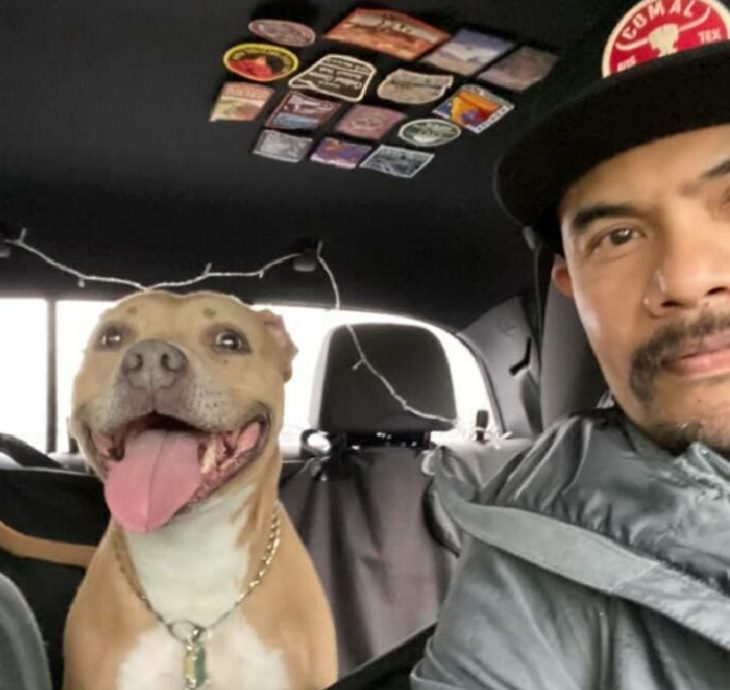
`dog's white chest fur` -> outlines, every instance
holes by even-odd
[[[234,605],[245,584],[243,577],[248,569],[250,553],[237,542],[246,511],[235,521],[233,517],[247,497],[239,495],[235,504],[214,498],[156,532],[144,535],[127,535],[128,547],[144,592],[157,612],[167,621],[190,621],[202,626],[212,626],[206,643],[208,675],[214,690],[285,690],[289,688],[286,668],[280,651],[266,647],[245,618],[245,612],[236,610],[216,624]],[[140,637],[132,651],[120,666],[117,685],[118,690],[180,690],[184,687],[183,674],[184,645],[161,624]]]
[[[244,585],[243,579],[249,567],[250,555],[246,547],[237,543],[247,512],[246,507],[236,520],[234,515],[249,496],[239,496],[236,504],[229,499],[212,498],[158,530],[147,534],[126,534],[127,545],[141,585],[147,597],[158,613],[167,621],[188,620],[202,626],[209,626],[233,606]]]
[[[220,624],[206,646],[208,655],[208,666],[211,688],[218,690],[290,690],[285,664],[280,651],[267,648],[239,613]],[[161,626],[139,638],[137,646],[119,668],[118,690],[180,690],[184,687],[183,674],[183,645],[171,637]]]

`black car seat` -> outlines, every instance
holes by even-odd
[[[356,666],[376,657],[434,621],[453,573],[456,557],[431,528],[427,491],[432,479],[426,460],[432,431],[450,429],[456,410],[449,364],[439,340],[429,330],[411,325],[370,324],[353,327],[369,360],[412,406],[444,419],[423,418],[405,411],[384,386],[363,364],[357,367],[360,357],[347,326],[334,329],[325,341],[318,367],[312,413],[313,428],[326,435],[331,447],[327,453],[314,453],[307,464],[281,483],[281,497],[312,556],[331,603],[337,627],[340,673],[345,675]]]

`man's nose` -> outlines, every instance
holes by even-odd
[[[152,390],[170,387],[183,376],[187,369],[188,361],[186,356],[181,350],[167,342],[157,339],[149,339],[138,343],[128,350],[123,359],[121,368],[123,377],[134,387]]]
[[[725,308],[730,308],[730,227],[718,228],[714,224],[698,222],[697,215],[684,218],[680,216],[675,218],[670,229],[659,238],[653,272],[643,304],[653,316],[661,317],[686,310],[693,310],[711,307],[724,303]]]

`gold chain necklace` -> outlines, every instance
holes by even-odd
[[[171,636],[182,643],[185,648],[183,670],[184,690],[198,690],[208,682],[207,653],[205,645],[209,638],[212,629],[228,618],[261,583],[269,568],[279,547],[281,539],[281,513],[280,504],[276,502],[273,509],[269,537],[265,551],[261,559],[259,568],[254,577],[241,592],[231,607],[208,626],[202,626],[188,620],[167,621],[153,606],[143,591],[141,585],[135,581],[128,571],[119,549],[121,533],[116,531],[114,541],[114,551],[124,577],[133,592],[168,631]]]

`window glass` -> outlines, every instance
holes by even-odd
[[[57,385],[58,399],[57,441],[56,446],[59,451],[67,451],[69,447],[68,422],[71,410],[71,392],[74,376],[80,367],[84,350],[88,339],[101,313],[110,306],[111,302],[80,300],[65,300],[57,302],[57,351],[58,363],[57,367],[58,377]]]
[[[46,447],[47,422],[47,301],[40,299],[0,299],[0,391],[0,433],[11,433],[41,450]]]
[[[346,323],[384,322],[395,323],[419,323],[414,321],[385,314],[303,307],[293,307],[273,305],[256,305],[269,308],[282,316],[299,351],[294,363],[294,374],[286,389],[285,425],[282,434],[282,445],[289,448],[297,447],[301,432],[310,427],[310,407],[316,364],[324,337],[333,327]],[[86,301],[59,301],[58,306],[58,450],[68,449],[67,422],[70,412],[71,388],[74,376],[79,367],[86,342],[101,312],[109,306],[108,302]],[[457,401],[457,411],[461,428],[447,434],[437,434],[437,440],[444,441],[450,438],[471,435],[478,409],[489,409],[488,397],[479,367],[474,357],[458,339],[440,329],[426,326],[436,334],[444,347],[451,365]]]

